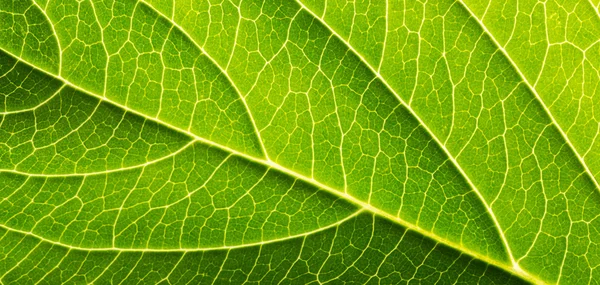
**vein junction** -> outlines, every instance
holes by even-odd
[[[524,270],[556,282],[561,272],[579,262],[595,264],[591,237],[581,243],[582,251],[573,246],[573,231],[589,232],[597,222],[598,209],[586,202],[599,199],[595,188],[551,119],[483,29],[460,5],[449,4],[431,17],[429,3],[410,8],[388,3],[359,6],[313,8],[314,3],[265,3],[261,8],[226,2],[216,6],[179,1],[170,6],[131,1],[117,11],[104,3],[83,1],[62,12],[41,2],[11,14],[38,20],[40,28],[18,46],[2,45],[8,63],[1,78],[6,81],[39,79],[32,89],[16,83],[12,97],[27,92],[30,102],[5,101],[1,126],[4,132],[2,163],[10,195],[3,200],[9,214],[2,220],[5,226],[77,247],[110,248],[216,248],[275,241],[314,232],[337,223],[364,209],[481,259],[527,277]],[[57,50],[26,50],[40,39],[56,44]],[[541,260],[551,260],[552,271],[538,267]],[[335,16],[352,13],[351,23]],[[551,242],[558,253],[543,250]],[[202,17],[205,11],[222,19]],[[28,222],[19,224],[23,212]],[[414,11],[410,16],[397,10]]]

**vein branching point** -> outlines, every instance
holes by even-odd
[[[6,284],[380,284],[498,284],[594,284],[599,282],[600,174],[600,16],[597,1],[475,0],[396,1],[294,0],[259,1],[129,0],[25,0],[0,2],[0,284]]]

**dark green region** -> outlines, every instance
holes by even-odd
[[[89,283],[102,284],[354,284],[520,284],[525,282],[507,272],[428,239],[413,231],[404,229],[387,220],[367,214],[360,215],[337,226],[314,234],[261,245],[235,248],[181,252],[99,250],[90,251],[68,248],[4,229],[0,229],[2,249],[0,263],[3,284],[79,284]]]

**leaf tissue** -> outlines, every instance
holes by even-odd
[[[0,0],[0,284],[393,284],[600,284],[600,0],[136,0]]]

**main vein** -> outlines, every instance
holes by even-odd
[[[42,72],[59,80],[70,87],[83,93],[115,106],[135,115],[145,119],[159,124],[193,138],[193,140],[225,151],[254,163],[276,170],[296,179],[306,182],[320,189],[345,200],[362,209],[389,220],[403,227],[414,231],[439,243],[444,244],[465,254],[485,262],[503,269],[531,282],[539,283],[539,281],[526,272],[507,265],[489,257],[464,247],[460,244],[450,241],[418,226],[408,222],[399,217],[383,211],[371,205],[348,194],[333,188],[314,179],[303,175],[264,158],[255,157],[199,136],[193,133],[165,122],[113,101],[105,97],[84,89],[66,79],[59,75],[54,74],[39,68],[22,58],[2,49],[6,53],[26,64],[41,71]]]
[[[368,67],[387,88],[409,111],[418,121],[440,147],[482,202],[496,227],[503,243],[506,248],[512,264],[512,268],[448,240],[401,219],[401,218],[380,210],[350,195],[332,188],[312,178],[307,177],[284,167],[270,160],[251,113],[243,95],[239,90],[225,69],[218,64],[186,31],[172,19],[166,16],[144,0],[139,0],[169,22],[193,42],[227,78],[241,98],[252,123],[263,152],[266,158],[258,158],[198,136],[188,131],[144,114],[75,85],[61,76],[39,69],[47,74],[63,81],[66,85],[123,109],[124,110],[160,124],[187,135],[191,137],[196,141],[218,148],[257,163],[282,172],[286,174],[314,185],[346,200],[366,210],[378,215],[392,220],[405,227],[416,231],[423,235],[450,246],[477,258],[503,268],[531,281],[532,277],[521,269],[512,254],[509,244],[493,211],[480,192],[450,152],[434,133],[414,110],[396,92],[387,82],[377,69],[367,62],[363,56],[320,17],[307,7],[299,0],[295,0],[302,8],[309,13],[338,38],[358,57],[364,65]],[[498,47],[510,61],[528,86],[540,101],[539,95],[535,91],[505,51],[491,35],[479,19],[475,17],[465,4],[459,0],[478,22]],[[553,117],[550,116],[569,145],[574,150],[583,166],[592,178],[598,189],[598,184],[581,157],[577,152]],[[38,68],[20,57],[4,51],[32,67]],[[549,110],[542,104],[549,115]]]

